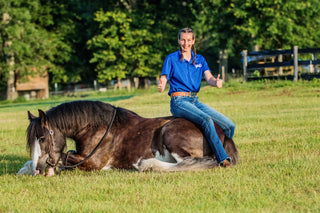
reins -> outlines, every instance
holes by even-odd
[[[116,116],[117,110],[117,108],[114,108],[114,111],[112,119],[105,133],[98,144],[97,145],[89,155],[84,159],[78,163],[74,165],[71,166],[63,165],[63,162],[61,168],[64,169],[72,169],[82,164],[95,154],[95,153],[102,144],[104,140],[108,134],[114,122]],[[66,162],[67,164],[67,160],[70,152],[74,152],[74,150],[69,150],[66,155],[65,163]],[[52,132],[52,136],[51,133],[50,134],[52,137],[52,144],[53,142],[53,134]],[[52,129],[51,131],[53,132]],[[50,130],[48,131],[50,132]]]

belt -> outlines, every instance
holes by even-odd
[[[197,93],[195,92],[175,92],[171,94],[171,99],[172,97],[181,96],[196,97],[197,97]]]

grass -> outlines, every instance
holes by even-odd
[[[4,103],[0,105],[0,212],[320,212],[320,206],[320,105],[320,81],[294,83],[289,81],[271,81],[243,83],[238,81],[234,81],[224,84],[223,90],[206,86],[202,87],[199,97],[201,101],[215,108],[232,119],[237,125],[234,139],[240,152],[240,163],[231,169],[218,168],[199,172],[165,173],[125,171],[121,170],[85,172],[78,170],[62,173],[51,178],[24,176],[17,176],[16,173],[30,157],[26,149],[25,131],[28,124],[27,109],[36,115],[38,108],[46,110],[59,103],[84,97],[57,98],[52,100],[18,103]],[[146,91],[123,92],[115,95],[110,92],[105,97],[101,94],[89,95],[84,99],[100,99],[136,112],[145,117],[156,117],[170,115],[169,103],[170,99],[167,95],[157,93],[155,86]]]

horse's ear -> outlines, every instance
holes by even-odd
[[[41,125],[42,124],[46,125],[47,123],[47,118],[45,112],[40,109],[38,109],[39,115],[41,121]]]
[[[30,111],[28,111],[28,119],[31,121],[37,117],[33,115],[33,113],[32,115]]]

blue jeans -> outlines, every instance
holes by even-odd
[[[217,134],[214,125],[215,121],[224,131],[227,136],[232,139],[234,134],[235,124],[228,118],[219,112],[212,108],[198,101],[198,97],[177,96],[172,98],[170,105],[172,115],[178,117],[182,117],[187,119],[201,126],[208,142],[219,163],[222,163],[225,159],[229,159]]]

